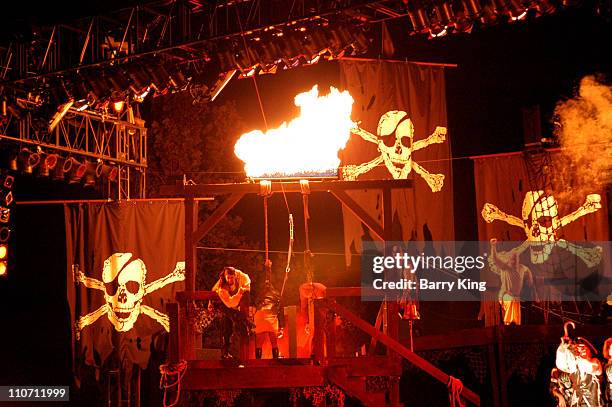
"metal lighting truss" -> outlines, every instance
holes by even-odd
[[[18,116],[9,112],[7,122],[0,126],[0,139],[10,140],[24,146],[35,146],[46,152],[55,152],[63,156],[79,156],[88,161],[99,161],[117,166],[118,172],[117,182],[108,182],[107,197],[120,200],[134,198],[144,198],[145,190],[147,159],[147,132],[142,122],[134,124],[124,120],[119,116],[107,116],[93,112],[81,111],[71,108],[51,133],[37,124],[35,111],[25,110]]]
[[[216,42],[230,40],[243,34],[248,35],[315,20],[334,22],[338,20],[363,22],[378,17],[398,16],[398,12],[386,4],[396,4],[388,1],[356,0],[242,0],[216,1],[177,0],[151,2],[106,14],[33,30],[31,38],[0,46],[0,79],[14,86],[28,82],[32,85],[41,83],[37,79],[48,77],[56,77],[86,69],[111,65],[117,68],[126,62],[144,58],[177,63],[208,61],[216,55]]]

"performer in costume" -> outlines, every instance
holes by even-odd
[[[612,406],[612,357],[611,353],[612,349],[612,336],[605,341],[603,349],[603,356],[607,361],[604,368],[605,389],[605,393],[604,398],[607,406]]]
[[[602,373],[602,369],[601,364],[598,359],[592,356],[591,347],[590,343],[583,338],[579,338],[575,341],[570,339],[567,333],[567,326],[574,323],[566,323],[566,335],[561,338],[561,343],[557,349],[556,360],[556,367],[562,372],[568,375],[571,383],[571,390],[566,392],[567,396],[564,400],[567,407],[602,407],[600,387],[600,377]]]
[[[223,315],[221,319],[222,341],[222,359],[229,359],[233,357],[229,352],[231,337],[235,328],[237,329],[240,335],[248,335],[250,332],[251,324],[240,310],[240,304],[248,304],[251,280],[247,274],[230,266],[224,268],[212,290],[217,293],[223,304],[221,310]]]
[[[272,355],[275,359],[279,357],[279,352],[277,338],[281,337],[284,324],[284,312],[280,304],[281,301],[280,294],[271,283],[271,268],[272,264],[270,260],[267,260],[265,265],[266,271],[266,279],[263,290],[256,304],[256,310],[254,318],[255,322],[256,345],[255,354],[257,359],[261,359],[262,355],[262,347],[266,337],[269,338],[272,349]]]
[[[492,271],[500,276],[501,284],[499,292],[499,300],[502,307],[504,325],[508,325],[512,323],[520,326],[521,320],[520,296],[526,279],[536,293],[532,274],[528,267],[519,263],[519,254],[511,252],[505,255],[501,255],[497,250],[497,239],[493,238],[490,240],[491,246],[491,254],[489,257],[489,264]]]

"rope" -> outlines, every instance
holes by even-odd
[[[465,407],[465,403],[461,397],[461,394],[463,390],[463,383],[459,379],[452,377],[454,376],[450,376],[448,381],[447,386],[449,390],[449,402],[451,407]]]
[[[268,197],[264,195],[264,228],[265,250],[265,263],[267,264],[269,260],[269,239],[268,218]]]
[[[181,382],[185,374],[187,367],[187,363],[185,360],[181,360],[178,364],[162,364],[159,369],[161,374],[160,381],[160,389],[164,389],[163,406],[166,407],[172,407],[178,404],[181,388]],[[167,394],[168,390],[176,386],[176,396],[174,400],[171,404],[167,404]],[[168,385],[169,379],[175,377],[174,382]]]
[[[242,24],[239,10],[241,9],[238,6],[236,9],[236,13],[241,33],[241,37],[243,41],[244,51],[251,67],[253,66],[253,62],[251,59],[251,54],[247,45],[246,39]],[[268,130],[268,126],[263,104],[258,85],[256,78],[257,75],[253,75],[252,78],[258,101],[258,102],[266,130]]]
[[[293,252],[294,232],[294,225],[293,218],[292,214],[289,214],[289,242],[287,254],[287,260],[283,282],[280,294],[281,301],[285,289],[289,274],[290,270],[290,263],[292,256]]]

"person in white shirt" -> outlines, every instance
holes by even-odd
[[[222,340],[222,358],[225,359],[233,358],[229,352],[231,336],[237,323],[246,328],[246,332],[240,332],[248,335],[249,331],[249,324],[240,310],[240,304],[248,301],[251,281],[249,276],[245,273],[233,267],[228,266],[223,269],[217,282],[214,286],[212,290],[217,293],[223,304],[222,310],[223,316],[221,320]]]

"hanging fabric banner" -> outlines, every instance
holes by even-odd
[[[393,191],[393,240],[454,240],[453,213],[453,195],[450,139],[447,129],[444,68],[403,63],[340,61],[341,88],[348,90],[354,99],[352,118],[360,126],[351,136],[342,154],[342,174],[344,179],[411,179],[415,183],[412,189]],[[349,265],[351,254],[361,252],[361,241],[374,239],[356,217],[344,208],[345,251]],[[382,197],[380,191],[354,191],[349,194],[374,218],[382,222]]]
[[[145,369],[150,355],[151,341],[154,335],[169,331],[169,320],[165,308],[168,301],[173,301],[175,293],[184,289],[184,217],[183,204],[179,202],[158,203],[124,203],[65,205],[65,213],[67,248],[67,292],[73,330],[73,352],[75,367],[82,363],[100,368],[114,351],[119,361],[130,369],[134,363]]]
[[[549,285],[540,283],[554,278],[562,280],[566,268],[572,267],[572,273],[593,274],[600,263],[606,263],[602,258],[610,252],[599,243],[609,241],[607,198],[601,187],[584,185],[577,187],[573,185],[571,164],[559,152],[542,150],[537,152],[515,153],[474,159],[474,170],[479,239],[486,247],[482,250],[489,250],[489,240],[494,238],[501,242],[510,242],[511,246],[505,253],[517,253],[519,261],[533,273],[538,296],[541,300],[556,301],[548,290]],[[499,324],[498,299],[493,296],[484,300],[481,312],[487,326]],[[495,274],[488,273],[490,286],[496,284],[499,279]],[[555,248],[552,242],[567,241]],[[540,242],[551,243],[545,246],[538,246]]]

